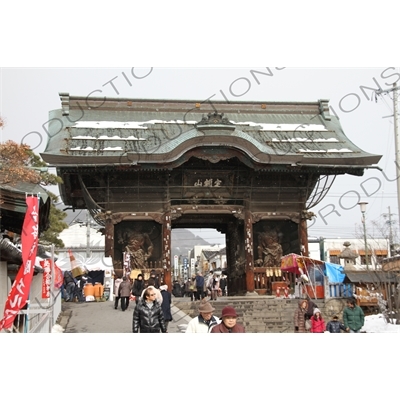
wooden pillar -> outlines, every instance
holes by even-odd
[[[299,223],[299,232],[300,250],[302,255],[308,257],[309,257],[308,236],[307,224],[307,220],[302,218]]]
[[[164,273],[164,284],[168,285],[168,291],[172,290],[172,282],[171,259],[171,216],[169,212],[164,214],[163,219],[162,233],[163,241],[162,254]]]
[[[114,260],[114,224],[112,220],[111,212],[107,210],[106,214],[105,225],[105,257],[112,257],[112,260]]]
[[[246,288],[247,292],[252,293],[255,291],[254,274],[254,264],[253,241],[253,229],[252,216],[249,210],[246,209],[244,219],[244,233],[245,245],[246,279]]]

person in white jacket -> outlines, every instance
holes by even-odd
[[[199,315],[192,319],[188,324],[185,333],[210,333],[211,329],[215,326],[220,323],[220,319],[212,315],[215,310],[208,301],[202,300],[199,307],[198,312],[199,310]]]

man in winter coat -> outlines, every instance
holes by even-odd
[[[221,321],[217,317],[213,316],[213,311],[215,311],[215,307],[214,309],[209,302],[203,299],[200,303],[199,309],[199,315],[191,320],[188,324],[185,333],[210,333],[213,327],[217,325]]]
[[[364,313],[361,307],[357,306],[354,299],[349,299],[347,302],[347,306],[343,312],[343,321],[347,331],[351,333],[359,333],[364,324]]]
[[[157,294],[155,287],[149,287],[144,290],[143,296],[139,301],[134,310],[133,316],[132,333],[161,333],[167,333],[163,312],[160,303],[156,299]]]

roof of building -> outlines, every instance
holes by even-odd
[[[372,283],[376,284],[383,283],[388,283],[392,282],[393,283],[397,282],[397,278],[398,278],[397,274],[390,272],[386,272],[377,270],[363,271],[352,271],[346,270],[345,273],[349,281],[353,283]]]
[[[58,121],[49,125],[49,140],[42,156],[45,161],[55,166],[147,165],[174,166],[184,162],[184,154],[196,148],[208,149],[226,147],[245,155],[254,167],[261,168],[266,165],[287,165],[291,167],[316,167],[328,170],[338,168],[343,173],[362,174],[363,169],[379,162],[381,156],[364,152],[347,138],[337,117],[329,113],[328,99],[315,102],[231,102],[220,101],[206,102],[187,100],[167,100],[90,97],[71,96],[67,93],[60,93],[62,108],[50,112],[50,121]]]
[[[0,222],[1,230],[7,230],[17,234],[21,234],[24,220],[27,208],[26,203],[26,195],[37,195],[39,198],[39,232],[48,229],[51,201],[44,188],[39,185],[25,182],[16,182],[14,183],[4,184],[0,185]]]

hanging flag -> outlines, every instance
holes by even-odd
[[[62,270],[58,267],[56,263],[54,263],[54,288],[59,289],[60,289],[63,284],[63,280],[64,278]]]
[[[52,263],[50,259],[46,259],[41,261],[40,260],[40,264],[43,269],[42,284],[42,299],[46,299],[50,298],[50,294],[51,276],[51,265]]]
[[[21,235],[22,257],[22,264],[19,269],[7,299],[5,306],[3,319],[0,322],[0,329],[10,329],[17,314],[26,305],[29,295],[34,269],[37,251],[38,241],[39,202],[37,196],[27,196],[26,199],[27,208],[25,216]]]

